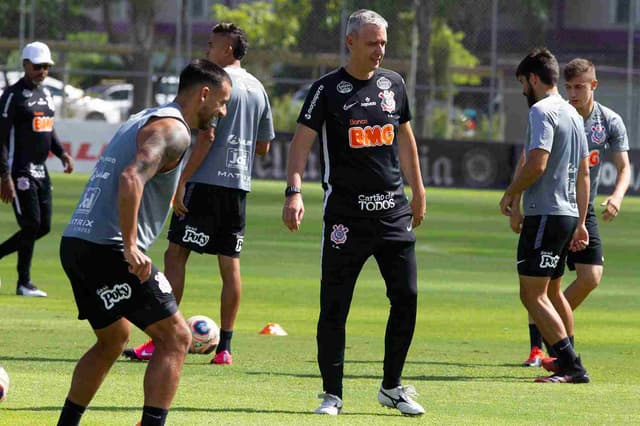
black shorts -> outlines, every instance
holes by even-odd
[[[344,217],[331,215],[324,217],[322,257],[322,285],[347,289],[352,289],[366,260],[373,255],[377,261],[379,269],[387,285],[387,293],[402,294],[415,294],[417,290],[417,267],[415,253],[415,235],[411,229],[412,216],[409,214],[389,219],[374,219],[351,217]]]
[[[122,252],[117,246],[106,246],[75,238],[63,237],[61,241],[60,254],[62,265],[71,283],[79,314],[77,319],[87,319],[94,329],[101,329],[124,317],[142,330],[151,325],[176,313],[178,309],[170,284],[162,272],[152,265],[151,279],[141,283],[136,276],[130,273]]]
[[[180,217],[173,214],[168,233],[169,241],[191,250],[199,253],[218,254],[230,257],[239,258],[244,239],[245,221],[246,192],[241,190],[199,183],[187,183],[184,200],[185,207],[190,211],[184,216]]]
[[[586,217],[585,224],[589,234],[589,244],[586,249],[576,252],[569,252],[567,258],[567,265],[570,270],[575,270],[575,264],[596,265],[603,265],[604,261],[603,249],[600,236],[598,223],[595,211],[593,205],[590,205]]]
[[[549,277],[553,279],[561,277],[564,273],[564,267],[569,246],[579,218],[569,216],[542,215],[544,216],[525,216],[517,251],[517,268],[519,275],[530,276]]]

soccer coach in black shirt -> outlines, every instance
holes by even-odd
[[[415,328],[417,299],[417,271],[413,228],[420,224],[426,213],[425,191],[422,180],[416,144],[410,125],[410,114],[404,81],[396,72],[380,68],[387,41],[387,23],[377,12],[361,9],[350,16],[347,25],[346,43],[350,52],[348,64],[326,75],[314,83],[301,110],[289,154],[283,220],[291,231],[297,231],[305,213],[301,190],[302,177],[309,152],[316,137],[320,140],[322,183],[325,191],[320,304],[320,312],[317,331],[318,361],[323,382],[322,404],[314,411],[319,414],[338,415],[342,408],[342,385],[345,344],[345,325],[357,278],[366,260],[373,255],[384,279],[391,306],[385,337],[384,375],[377,399],[384,406],[395,408],[406,415],[421,415],[425,410],[410,397],[415,395],[414,388],[400,384],[402,371]],[[408,201],[403,189],[402,173],[412,188],[412,201]]]
[[[51,183],[45,162],[51,150],[63,163],[65,173],[72,173],[74,166],[73,159],[62,147],[53,128],[55,109],[51,93],[42,84],[53,62],[47,45],[38,41],[25,45],[22,53],[24,76],[17,82],[6,90],[0,98],[0,199],[6,203],[12,202],[14,210],[20,230],[0,245],[0,258],[17,251],[18,255],[17,268],[18,272],[17,295],[46,297],[46,292],[39,289],[31,282],[30,271],[35,241],[50,232],[52,210]],[[13,154],[11,168],[8,162],[11,142],[13,142]],[[10,136],[13,128],[13,141]]]

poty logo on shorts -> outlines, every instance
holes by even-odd
[[[556,268],[557,265],[560,258],[558,255],[554,255],[553,253],[543,252],[541,254],[540,268]]]
[[[236,253],[240,253],[242,249],[244,238],[242,235],[236,235],[236,242],[235,251]]]
[[[113,308],[115,304],[123,300],[130,299],[132,294],[131,287],[126,283],[121,284],[116,284],[110,289],[106,287],[97,291],[99,295],[103,301],[106,309],[109,310]]]
[[[330,237],[331,241],[336,244],[340,245],[345,243],[347,239],[347,234],[350,230],[342,224],[336,224],[338,225],[333,225],[332,230]]]
[[[183,238],[183,242],[190,242],[203,247],[209,242],[210,236],[202,232],[197,232],[197,228],[188,227],[187,225]]]

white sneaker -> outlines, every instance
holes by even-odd
[[[16,290],[16,294],[20,296],[41,297],[46,297],[47,293],[39,289],[32,283],[28,283],[23,285],[18,285]]]
[[[425,413],[424,408],[418,403],[411,398],[418,395],[413,386],[399,386],[392,389],[384,389],[381,387],[378,394],[378,400],[381,405],[390,408],[395,408],[405,415],[421,415]]]
[[[341,398],[340,398],[335,395],[327,393],[318,394],[318,398],[322,399],[322,404],[313,412],[317,414],[337,415],[341,412],[343,405]]]

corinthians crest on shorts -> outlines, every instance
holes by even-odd
[[[606,128],[600,123],[595,123],[591,128],[591,141],[596,144],[601,144],[605,142],[607,137],[607,135]]]
[[[331,241],[335,244],[344,244],[347,239],[347,234],[350,230],[342,224],[337,224],[332,226],[332,230],[330,237]]]

